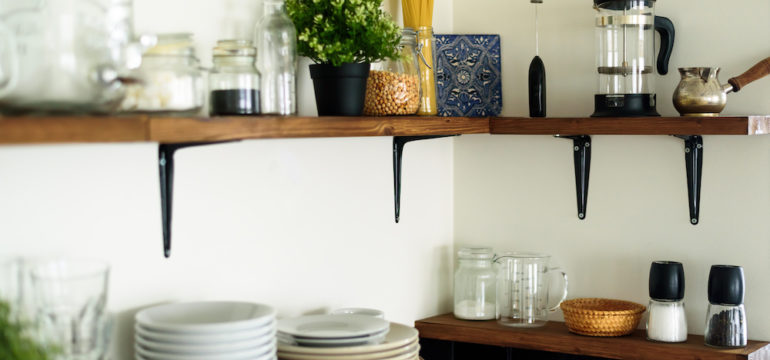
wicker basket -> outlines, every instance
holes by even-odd
[[[571,332],[583,335],[608,337],[628,335],[636,329],[642,316],[646,309],[643,305],[628,301],[596,298],[579,298],[564,301],[560,306],[563,311],[566,325]]]

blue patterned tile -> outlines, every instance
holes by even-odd
[[[459,35],[437,34],[435,38],[434,62],[436,69],[437,98],[438,116],[460,116],[483,117],[499,115],[502,109],[502,95],[500,51],[500,35]]]

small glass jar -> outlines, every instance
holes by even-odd
[[[727,265],[713,265],[710,271],[708,283],[708,298],[709,302],[706,319],[706,325],[704,333],[704,341],[706,345],[721,348],[737,348],[746,346],[748,338],[746,317],[744,303],[744,281],[743,268],[739,266]]]
[[[210,103],[210,115],[256,115],[260,113],[259,95],[260,75],[255,65],[257,51],[250,40],[219,40],[213,50],[213,68],[209,75]]]
[[[195,114],[202,109],[205,99],[205,84],[203,78],[203,73],[195,53],[192,33],[144,35],[139,39],[142,45],[148,48],[142,57],[142,65],[130,76],[138,80],[126,88],[126,96],[121,105],[121,110],[131,112],[155,112],[189,114]]]
[[[683,342],[687,340],[687,325],[684,300],[685,280],[683,266],[680,262],[670,261],[656,261],[651,264],[649,279],[649,290],[650,300],[648,309],[649,313],[647,324],[647,338],[652,341],[667,342]]]
[[[496,275],[492,265],[494,255],[491,248],[463,248],[458,251],[458,267],[455,272],[454,285],[454,316],[459,319],[470,320],[490,320],[496,318]]]
[[[421,96],[421,100],[419,109],[417,115],[437,115],[437,98],[436,89],[435,70],[433,53],[434,45],[434,39],[433,28],[429,26],[422,26],[418,28],[417,38],[421,49],[421,55],[425,63],[420,63],[420,78],[422,91]]]
[[[364,110],[364,115],[411,115],[416,113],[419,107],[421,94],[419,75],[419,66],[416,33],[413,29],[405,28],[402,32],[402,37],[399,47],[399,58],[394,60],[386,60],[372,65],[367,82]]]

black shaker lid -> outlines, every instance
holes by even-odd
[[[594,0],[594,5],[600,7],[608,8],[612,10],[618,10],[629,9],[632,2],[638,2],[641,0]],[[651,6],[657,0],[643,0],[645,6]],[[608,6],[605,5],[609,3],[615,3]]]
[[[668,261],[654,261],[651,265],[649,279],[649,294],[652,299],[665,300],[680,300],[684,298],[685,284],[685,280],[683,267],[680,262]]]
[[[743,304],[744,300],[744,275],[743,268],[739,266],[729,265],[712,265],[709,275],[708,284],[708,299],[711,304],[738,305]]]

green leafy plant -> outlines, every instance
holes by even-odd
[[[344,63],[371,63],[389,58],[394,59],[398,57],[397,47],[401,37],[399,28],[390,15],[381,9],[382,0],[286,0],[288,14],[297,29],[298,38],[297,47],[299,55],[308,57],[317,63],[326,63],[338,66]]]
[[[42,346],[29,337],[25,331],[25,326],[12,315],[10,307],[7,303],[0,301],[0,359],[47,360],[51,359],[52,355]]]

